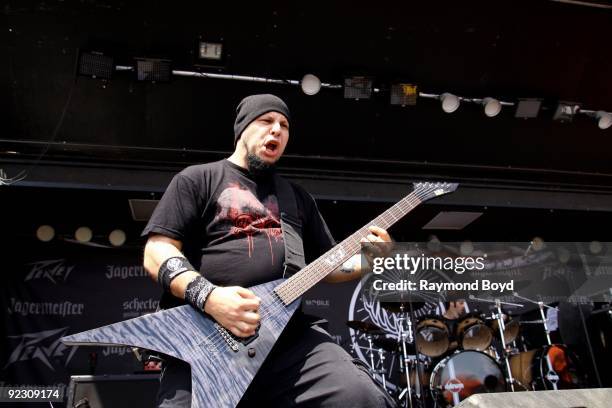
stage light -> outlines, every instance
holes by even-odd
[[[397,84],[392,84],[391,88],[390,101],[390,105],[412,106],[416,105],[418,90],[417,85],[410,84],[404,83],[399,83]]]
[[[568,263],[571,257],[571,255],[570,251],[565,248],[562,247],[557,250],[557,257],[560,262],[564,264]]]
[[[55,231],[53,227],[48,225],[43,225],[38,228],[36,232],[36,236],[39,240],[43,242],[47,242],[51,241],[54,237],[55,235]]]
[[[126,235],[125,232],[119,229],[116,229],[111,232],[108,237],[109,241],[112,245],[116,247],[121,246],[125,243],[126,239]]]
[[[441,247],[441,243],[437,236],[435,235],[430,235],[427,243],[427,247],[430,251],[435,252],[436,252],[440,251]]]
[[[563,122],[571,122],[574,116],[580,109],[580,105],[576,103],[570,102],[559,102],[553,118],[555,120]]]
[[[207,60],[218,61],[222,60],[223,43],[199,41],[198,52],[198,57],[203,60]]]
[[[591,243],[590,241],[589,248],[590,252],[595,255],[599,254],[602,250],[603,247],[602,246],[601,242],[597,241],[592,241]]]
[[[315,95],[320,91],[321,87],[321,83],[320,79],[316,76],[312,74],[305,74],[300,83],[302,91],[307,95]]]
[[[542,100],[533,98],[527,98],[523,99],[519,99],[516,110],[515,115],[516,118],[535,118],[538,116],[541,106]]]
[[[472,242],[468,240],[464,241],[460,244],[460,251],[461,255],[466,256],[468,256],[472,254],[474,250],[474,247]]]
[[[457,110],[460,104],[460,99],[456,95],[448,93],[443,93],[440,97],[441,102],[443,111],[447,113],[451,113]]]
[[[87,227],[79,227],[75,232],[75,238],[78,242],[82,242],[83,243],[91,241],[93,234],[91,229]]]
[[[496,99],[489,97],[483,99],[482,103],[484,106],[484,111],[485,115],[489,117],[493,117],[499,114],[501,110],[501,103]]]
[[[93,52],[82,52],[79,57],[78,69],[77,70],[78,75],[90,77],[96,79],[96,78],[103,79],[111,79],[114,69],[114,62],[112,57],[104,55],[102,52]]]
[[[353,77],[345,78],[344,83],[344,98],[349,99],[353,99],[357,100],[362,99],[368,99],[371,97],[373,90],[373,83],[371,78],[367,77],[359,76]]]
[[[169,82],[172,73],[170,60],[162,59],[136,58],[136,66],[137,80],[140,81],[165,82]]]
[[[598,127],[603,130],[610,128],[611,125],[612,127],[612,114],[604,111],[597,111],[595,115],[598,120]]]

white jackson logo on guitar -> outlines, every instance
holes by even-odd
[[[326,257],[325,262],[329,265],[334,265],[341,262],[343,258],[344,258],[346,254],[344,250],[341,247]]]

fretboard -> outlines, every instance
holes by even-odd
[[[274,292],[278,295],[286,306],[301,296],[308,290],[330,273],[341,265],[352,256],[360,251],[361,247],[361,239],[365,237],[370,233],[368,228],[375,225],[385,229],[387,229],[394,224],[414,208],[421,203],[421,199],[413,192],[402,199],[370,222],[366,224],[361,228],[324,254],[275,288]]]

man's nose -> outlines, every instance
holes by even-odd
[[[281,130],[281,126],[279,122],[275,121],[272,126],[271,133],[277,135],[275,134],[279,134]]]

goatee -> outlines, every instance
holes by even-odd
[[[268,176],[274,172],[275,168],[275,164],[268,163],[262,160],[261,158],[254,154],[247,154],[247,162],[249,171],[252,175],[257,177],[264,176]]]

